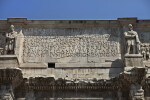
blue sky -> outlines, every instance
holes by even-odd
[[[36,20],[95,20],[112,19],[116,19],[119,17],[138,17],[138,19],[150,19],[150,0],[0,0],[0,20],[10,18],[24,18]]]

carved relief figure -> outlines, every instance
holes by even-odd
[[[143,56],[144,61],[145,60],[149,60],[150,58],[150,45],[146,43],[142,43],[144,44],[141,44],[141,53]]]
[[[16,33],[14,25],[11,25],[10,28],[10,32],[8,33],[6,33],[5,37],[6,35],[6,42],[4,54],[14,54],[16,41],[17,37],[17,31]]]
[[[145,49],[146,45],[142,44],[141,45],[141,54],[143,55],[143,59],[146,60],[146,47]]]
[[[146,55],[147,61],[150,57],[150,49],[148,43],[146,46]]]
[[[129,24],[128,27],[129,27],[129,31],[125,32],[124,33],[127,46],[127,49],[126,54],[139,54],[140,52],[140,41],[138,35],[136,31],[133,31],[133,27],[132,24]]]

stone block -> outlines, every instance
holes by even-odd
[[[22,63],[22,65],[21,63],[19,67],[22,68],[39,68],[43,69],[44,67],[44,69],[47,68],[48,68],[48,64],[46,63]]]
[[[16,55],[0,55],[0,68],[17,68],[19,65],[18,60]]]
[[[17,100],[27,100],[24,98],[17,98]]]
[[[125,67],[143,67],[143,56],[139,54],[127,54],[129,55],[125,55]]]

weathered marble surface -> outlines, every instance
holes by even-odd
[[[19,67],[19,63],[16,55],[0,55],[0,69],[7,68],[18,68]]]
[[[103,57],[103,60],[108,58],[111,57],[118,57],[119,55],[119,34],[117,33],[117,29],[109,29],[101,28],[81,29],[50,29],[34,28],[30,28],[28,29],[24,29],[24,42],[23,61],[26,62],[57,62],[61,63],[65,62],[69,63],[70,62],[82,62],[80,63],[87,62],[100,62]],[[114,36],[112,30],[116,32]]]
[[[28,20],[24,18],[9,18],[6,20],[0,20],[0,52],[3,52],[3,48],[5,47],[5,38],[4,34],[8,31],[10,25],[13,24],[17,33],[17,39],[16,44],[15,53],[18,63],[16,67],[20,68],[19,76],[14,72],[15,75],[12,75],[12,77],[2,77],[6,75],[5,68],[12,66],[14,66],[14,62],[8,63],[1,60],[0,61],[1,68],[0,73],[1,74],[0,79],[3,80],[1,85],[5,85],[12,82],[8,80],[12,80],[13,84],[12,86],[15,87],[15,92],[16,99],[28,99],[32,100],[41,98],[41,100],[48,99],[60,99],[64,98],[69,99],[94,99],[127,100],[132,97],[133,98],[138,97],[140,92],[143,99],[144,91],[148,91],[150,83],[149,80],[150,71],[149,54],[150,32],[150,20],[139,20],[136,18],[119,18],[116,20],[82,20],[84,21],[66,20],[55,21],[47,20],[48,21],[40,20]],[[132,57],[128,57],[124,54],[126,53],[124,33],[128,31],[128,27],[129,23],[133,25],[135,30],[138,34],[142,49],[140,57],[135,55]],[[131,88],[133,84],[137,84],[138,83],[141,87],[143,89],[139,89],[137,85],[135,85],[135,90]],[[147,92],[145,92],[145,98],[150,97]],[[0,57],[5,58],[6,55],[0,55]],[[83,94],[85,90],[89,95]],[[132,93],[133,92],[137,92],[134,94],[130,93],[130,89]],[[15,85],[15,82],[20,84]],[[129,69],[126,67],[132,67]],[[11,55],[8,56],[11,58]]]

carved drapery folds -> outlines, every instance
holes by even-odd
[[[8,31],[9,32],[4,32],[4,34],[1,34],[1,40],[2,38],[1,43],[2,48],[1,46],[0,48],[0,55],[11,55],[15,54],[16,45],[17,35],[17,31],[16,33],[14,25],[10,25],[10,27]]]
[[[15,52],[16,43],[17,35],[17,31],[16,33],[14,25],[11,25],[10,27],[10,31],[9,32],[5,34],[6,38],[6,42],[4,50],[4,54],[6,55],[7,54],[14,54]]]
[[[129,24],[128,27],[129,27],[129,31],[125,32],[124,32],[126,43],[126,47],[127,45],[126,49],[127,47],[126,54],[139,54],[140,52],[140,41],[138,35],[136,31],[133,31],[133,27],[132,24]]]

